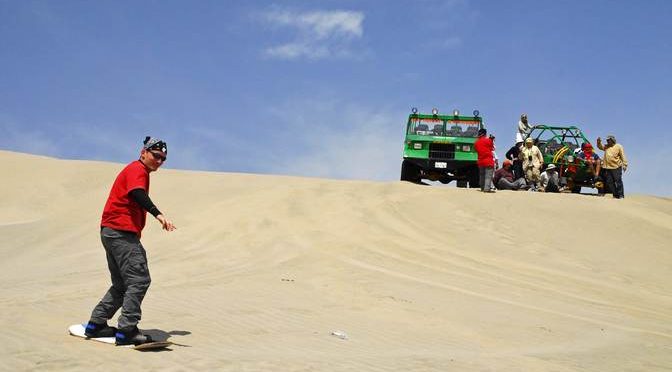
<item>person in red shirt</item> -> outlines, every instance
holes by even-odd
[[[475,149],[478,155],[477,163],[479,170],[479,185],[482,191],[491,193],[496,191],[492,187],[492,180],[494,172],[495,161],[493,155],[495,149],[494,144],[494,136],[486,137],[487,131],[484,127],[478,130],[478,138],[475,143]]]
[[[112,285],[94,309],[85,330],[86,336],[91,338],[102,337],[115,337],[117,345],[143,344],[153,341],[150,336],[141,334],[137,327],[141,317],[141,303],[151,282],[145,249],[139,240],[146,221],[146,213],[150,212],[158,221],[166,231],[173,231],[176,227],[158,209],[149,197],[149,174],[159,169],[166,161],[167,145],[164,141],[150,137],[146,137],[138,160],[127,165],[116,177],[103,210],[101,221],[101,239],[105,250],[112,281]],[[118,328],[108,326],[107,322],[121,307],[122,311],[118,319]]]

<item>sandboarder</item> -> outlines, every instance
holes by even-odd
[[[167,144],[162,140],[150,137],[145,137],[139,160],[131,162],[118,175],[112,187],[103,211],[101,223],[101,239],[105,250],[112,281],[112,285],[94,309],[85,330],[85,335],[90,338],[105,337],[115,337],[116,345],[138,345],[155,341],[139,332],[137,325],[141,317],[141,303],[151,282],[145,250],[140,241],[141,232],[145,225],[146,212],[150,212],[161,224],[165,231],[174,231],[175,225],[162,214],[149,197],[149,174],[163,165],[167,155]],[[123,309],[118,319],[118,329],[108,326],[107,321],[112,318],[119,308]]]

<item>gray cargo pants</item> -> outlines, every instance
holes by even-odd
[[[479,184],[481,191],[490,191],[492,188],[492,182],[494,171],[494,167],[479,167]]]
[[[145,250],[136,234],[131,232],[121,231],[103,227],[101,231],[101,240],[106,252],[108,267],[111,275],[112,285],[92,312],[90,322],[104,323],[113,316],[121,306],[122,311],[118,319],[118,329],[136,327],[141,318],[141,304],[151,282]]]

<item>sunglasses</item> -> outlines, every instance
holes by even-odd
[[[164,162],[168,159],[166,157],[160,154],[156,153],[152,151],[146,151],[149,152],[154,158],[154,159],[162,161],[160,162]]]

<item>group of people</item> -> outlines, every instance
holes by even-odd
[[[501,168],[496,170],[495,137],[491,135],[487,136],[487,130],[483,128],[479,130],[475,148],[478,154],[479,185],[482,192],[495,192],[495,188],[502,190],[526,190],[548,192],[563,192],[565,185],[559,174],[555,164],[545,164],[543,154],[528,135],[533,127],[528,123],[527,114],[522,114],[518,126],[516,137],[516,144],[507,151]],[[628,163],[624,151],[623,146],[617,143],[614,135],[608,135],[604,145],[601,138],[597,137],[597,147],[605,152],[603,160],[594,152],[591,143],[583,143],[574,155],[577,160],[586,164],[589,174],[596,180],[603,179],[607,191],[613,194],[614,198],[620,199],[624,197],[622,175],[627,169]]]

